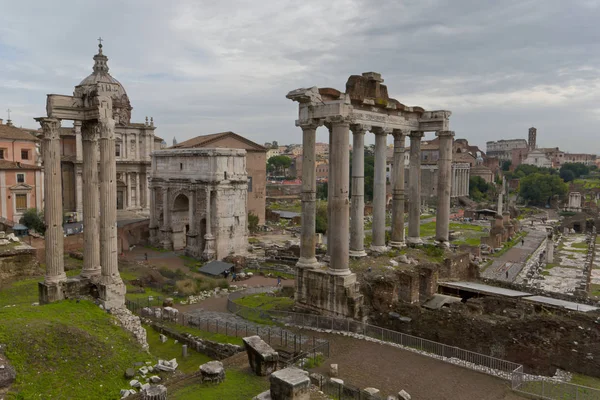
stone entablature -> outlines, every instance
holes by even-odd
[[[247,210],[246,206],[248,186],[246,168],[246,151],[239,149],[219,149],[195,148],[161,150],[153,153],[152,170],[150,182],[151,197],[150,228],[150,241],[155,245],[171,250],[185,250],[189,256],[207,259],[221,259],[233,253],[244,254],[247,248]]]

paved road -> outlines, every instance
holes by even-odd
[[[524,230],[528,232],[527,236],[524,239],[524,244],[519,243],[514,246],[505,253],[493,261],[493,263],[482,273],[482,277],[505,281],[512,282],[522,270],[529,255],[536,250],[547,235],[544,225],[539,224],[532,226],[525,226]]]

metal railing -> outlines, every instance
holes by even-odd
[[[545,380],[523,374],[522,371],[514,373],[512,381],[512,389],[517,392],[533,396],[536,398],[546,400],[596,400],[600,399],[600,389],[592,388],[565,382]]]

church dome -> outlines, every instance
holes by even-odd
[[[103,54],[102,47],[100,43],[98,53],[93,57],[94,61],[93,71],[90,75],[83,79],[79,85],[75,89],[75,96],[80,97],[84,96],[94,90],[99,83],[103,91],[110,92],[113,104],[113,117],[118,125],[128,125],[130,122],[132,108],[127,94],[122,84],[108,73],[109,69],[107,62],[109,58]]]

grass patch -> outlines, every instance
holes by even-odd
[[[169,252],[171,251],[163,248],[150,246],[151,245],[145,245],[144,248],[158,252],[164,253]]]
[[[310,369],[319,367],[324,361],[324,358],[322,354],[318,354],[314,357],[309,357],[304,365],[303,369]]]
[[[37,277],[13,282],[9,285],[0,285],[0,306],[16,304],[31,304],[38,301],[38,282],[42,281],[44,277]]]
[[[7,343],[6,356],[17,371],[17,379],[7,399],[47,398],[52,399],[111,399],[118,398],[120,389],[128,386],[122,373],[136,362],[155,361],[152,357],[142,350],[131,335],[115,324],[112,317],[91,302],[64,301],[42,306],[27,306],[0,308],[0,342]]]
[[[255,275],[260,275],[261,272],[265,274],[265,275],[270,274],[275,278],[279,277],[291,280],[295,279],[295,275],[279,271],[257,269],[247,268],[243,271],[246,272],[251,272]]]
[[[236,304],[250,308],[266,310],[289,310],[294,304],[294,299],[287,297],[279,297],[266,293],[259,293],[250,295],[234,300]]]
[[[260,240],[258,238],[254,237],[249,237],[248,239],[248,243],[251,244],[256,244],[260,243]]]
[[[600,284],[591,284],[590,291],[590,295],[593,296],[600,297]]]
[[[183,260],[184,261],[184,265],[189,268],[193,268],[201,265],[203,263],[202,262],[192,257],[185,255],[179,255],[179,258]]]
[[[177,324],[169,322],[162,322],[162,326],[163,325],[179,332],[184,333],[188,333],[194,336],[220,343],[225,343],[238,345],[243,346],[243,340],[239,337],[233,336],[229,336],[224,334],[208,332],[194,327],[177,325]],[[242,326],[241,323],[238,327],[238,332],[242,332]],[[234,333],[235,331],[235,326],[231,327],[231,332]],[[214,327],[214,323],[210,325]],[[202,326],[206,326],[203,323]],[[220,330],[224,328],[219,328]]]
[[[268,207],[272,210],[283,211],[287,211],[300,213],[301,211],[301,201],[297,200],[296,201],[290,202],[275,202],[271,203]]]
[[[230,368],[225,370],[225,381],[219,385],[197,383],[189,385],[179,390],[175,390],[173,393],[169,393],[169,399],[180,400],[194,400],[198,399],[209,400],[220,400],[224,399],[231,400],[245,400],[250,399],[262,392],[268,390],[269,386],[268,377],[259,377],[253,374],[247,369]]]
[[[575,373],[573,373],[572,379],[571,383],[572,383],[593,388],[600,389],[600,378],[592,377]]]
[[[178,364],[178,370],[187,373],[196,372],[200,365],[212,360],[211,358],[203,354],[197,352],[191,349],[188,349],[188,356],[185,358],[182,357],[182,344],[180,343],[175,344],[174,339],[168,338],[167,342],[161,343],[159,337],[159,333],[149,326],[145,326],[147,333],[147,339],[151,353],[155,356],[161,359],[170,360],[176,357]]]

